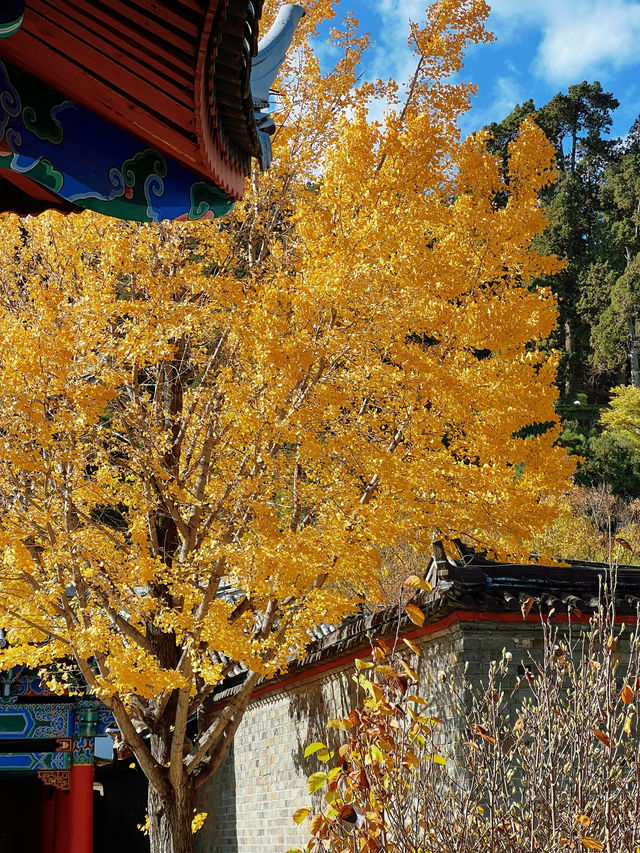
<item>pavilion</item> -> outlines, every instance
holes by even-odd
[[[263,0],[21,0],[0,0],[0,211],[32,216],[49,209],[70,213],[87,209],[132,221],[193,220],[224,215],[241,196],[254,158],[262,169],[270,166],[274,122],[270,115],[270,91],[303,10],[299,5],[284,6],[266,37],[258,41]],[[93,846],[94,763],[97,743],[113,747],[106,731],[112,722],[109,712],[78,685],[66,696],[50,692],[36,673],[14,670],[0,674],[0,850],[4,853],[91,853]],[[0,630],[0,647],[7,642]]]

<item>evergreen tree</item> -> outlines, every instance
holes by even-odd
[[[636,388],[640,387],[640,342],[638,338],[638,322],[640,318],[640,138],[637,120],[622,147],[621,156],[605,170],[602,183],[601,196],[608,232],[607,244],[610,287],[603,309],[594,320],[592,327],[593,360],[596,367],[602,369],[629,369],[629,382]]]

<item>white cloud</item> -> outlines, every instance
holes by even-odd
[[[377,0],[371,3],[372,10],[378,18],[376,25],[377,31],[371,59],[367,72],[367,77],[386,79],[390,77],[401,82],[408,81],[415,66],[415,60],[408,45],[409,29],[409,21],[423,21],[425,13],[425,0]]]
[[[638,61],[638,45],[640,41],[640,3],[629,0],[493,0],[491,24],[503,42],[523,27],[535,27],[542,32],[533,69],[536,75],[554,84],[571,83],[582,77],[596,76],[610,69],[619,70]]]
[[[497,77],[494,83],[491,102],[487,107],[480,109],[474,106],[471,111],[467,113],[461,118],[460,125],[463,136],[477,130],[494,121],[500,122],[511,112],[516,104],[524,102],[528,96],[522,87],[521,82],[513,77]]]

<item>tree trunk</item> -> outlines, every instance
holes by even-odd
[[[636,323],[635,318],[627,318],[626,323],[629,336],[630,349],[631,385],[636,388],[640,388],[640,359],[639,355],[640,349],[640,344],[636,332]]]
[[[151,853],[193,853],[193,835],[191,829],[195,796],[192,784],[184,784],[179,790],[170,788],[170,796],[165,799],[149,784],[148,803],[150,849]]]
[[[564,324],[564,348],[566,353],[564,391],[565,395],[570,396],[574,394],[576,385],[575,380],[574,343],[574,338],[572,324],[568,318]]]

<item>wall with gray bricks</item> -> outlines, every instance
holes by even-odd
[[[316,758],[303,759],[305,746],[318,740],[332,745],[338,733],[325,727],[327,718],[346,715],[354,704],[353,664],[345,669],[332,669],[289,684],[284,684],[252,701],[236,734],[233,747],[220,771],[202,789],[199,808],[208,812],[207,821],[196,837],[196,853],[284,853],[293,848],[304,848],[308,837],[307,824],[297,827],[291,818],[296,809],[311,805],[306,789],[306,776],[320,768]],[[501,659],[503,648],[513,654],[513,682],[515,686],[518,664],[541,647],[541,630],[538,625],[520,622],[467,621],[454,623],[448,628],[413,641],[423,646],[423,657],[412,662],[420,677],[420,694],[430,702],[429,711],[444,720],[440,730],[443,741],[454,744],[461,725],[453,710],[449,685],[442,682],[442,672],[447,680],[459,678],[464,666],[471,683],[479,683],[486,677],[489,661]]]

